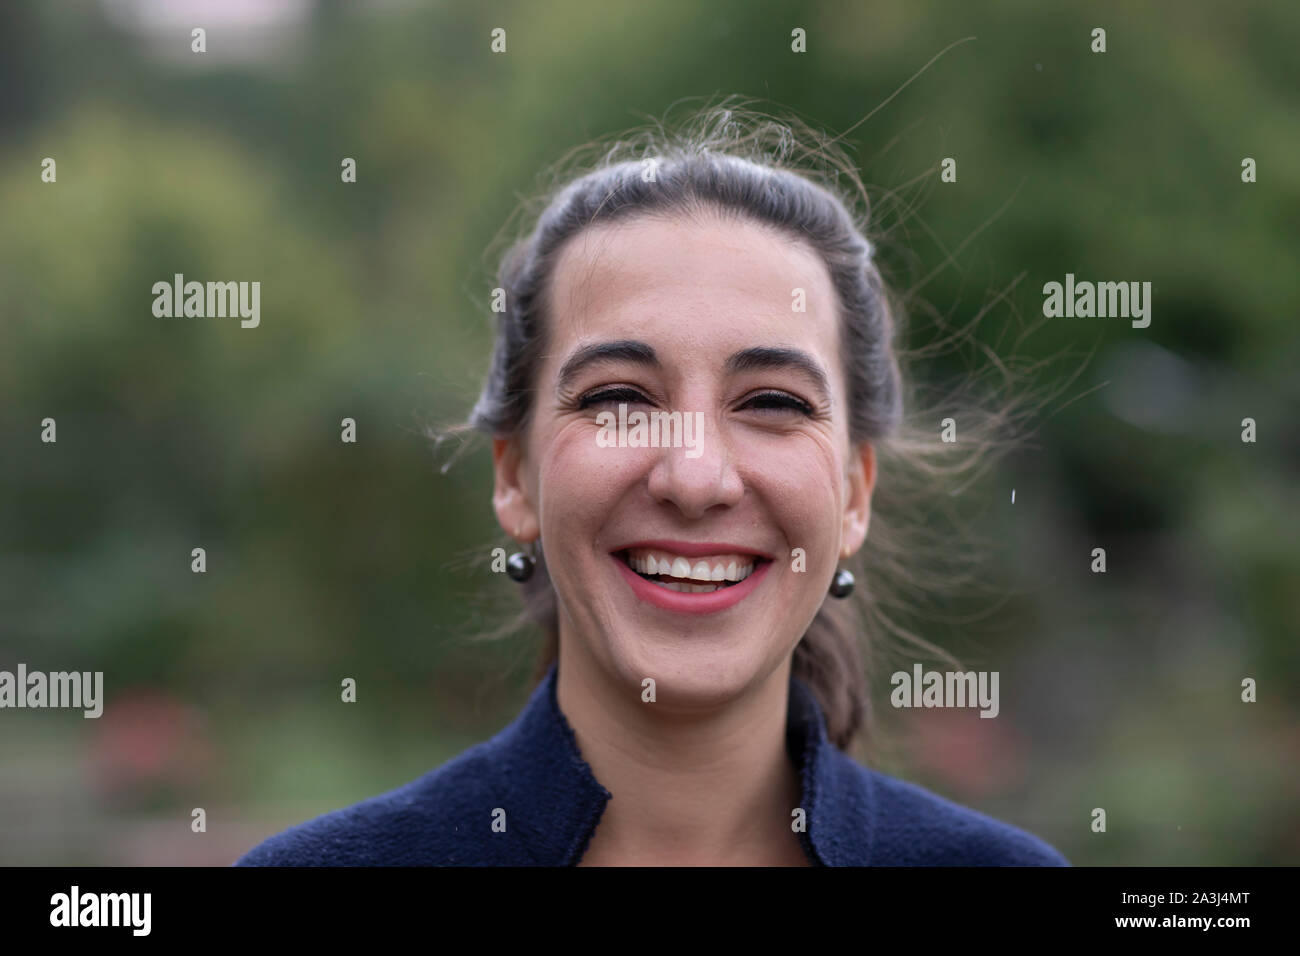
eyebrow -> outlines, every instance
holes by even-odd
[[[590,344],[580,348],[565,360],[558,374],[557,389],[563,392],[581,370],[593,364],[606,361],[623,361],[659,369],[661,365],[653,348],[647,344],[633,340],[620,340],[616,341]]]
[[[829,401],[830,389],[828,377],[819,362],[806,352],[792,347],[750,347],[732,354],[726,361],[724,368],[729,375],[751,371],[781,369],[793,369],[805,375],[819,392],[823,401]],[[581,347],[565,360],[558,374],[557,389],[563,391],[584,368],[603,361],[624,361],[656,369],[663,367],[653,348],[647,344],[636,340],[620,340],[591,344]]]
[[[820,363],[805,351],[787,347],[753,347],[735,353],[728,358],[724,368],[730,374],[759,370],[792,369],[803,373],[813,384],[823,401],[829,401],[830,395],[829,380]]]

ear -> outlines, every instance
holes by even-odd
[[[870,520],[872,496],[876,479],[876,459],[873,446],[868,442],[864,442],[854,448],[849,463],[848,483],[849,491],[846,500],[841,537],[841,557],[846,558],[857,552],[866,538]]]
[[[526,543],[536,539],[539,531],[539,521],[524,482],[523,457],[518,441],[512,438],[494,438],[492,444],[495,479],[493,497],[493,507],[500,525],[506,533],[521,543]]]

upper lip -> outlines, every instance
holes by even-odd
[[[771,555],[760,550],[735,544],[716,542],[694,542],[665,539],[649,539],[627,543],[615,549],[613,553],[635,549],[654,549],[686,557],[704,557],[729,554],[750,555],[772,561]]]

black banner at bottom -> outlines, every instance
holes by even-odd
[[[60,868],[0,869],[0,913],[6,942],[52,942],[61,936],[83,943],[144,941],[339,943],[418,933],[434,945],[452,933],[493,942],[561,935],[567,922],[583,939],[635,945],[648,934],[662,942],[681,941],[666,935],[692,926],[692,939],[717,933],[734,941],[755,931],[768,937],[785,927],[812,942],[825,931],[864,933],[864,946],[880,934],[909,938],[923,947],[943,939],[997,941],[1131,939],[1142,944],[1203,939],[1225,946],[1263,932],[1270,939],[1288,927],[1295,868],[1074,868],[1056,869],[862,869],[856,870],[576,868],[562,872],[531,869],[155,869]]]

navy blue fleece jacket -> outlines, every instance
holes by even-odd
[[[266,840],[237,861],[238,866],[514,865],[565,866],[579,862],[611,795],[594,777],[556,700],[556,668],[554,664],[516,719],[496,736],[398,789],[298,825]],[[857,763],[828,740],[823,716],[812,692],[798,678],[791,677],[786,743],[800,773],[807,826],[799,838],[811,863],[832,866],[1030,865],[1067,867],[1068,861],[1056,850],[1033,835]],[[495,809],[505,810],[505,832],[494,832]]]

